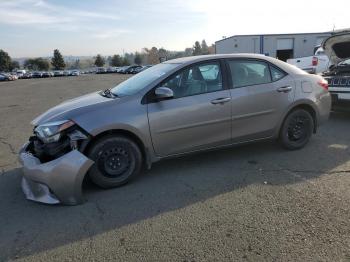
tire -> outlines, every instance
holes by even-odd
[[[142,166],[142,154],[139,148],[135,142],[128,138],[123,136],[107,136],[96,141],[88,151],[87,156],[95,162],[88,172],[88,175],[93,183],[103,188],[109,188],[121,186],[127,183],[132,179],[139,174]]]
[[[314,120],[310,113],[305,110],[301,109],[296,109],[287,115],[280,130],[279,141],[283,147],[289,150],[295,150],[303,148],[309,141],[313,133],[314,127]]]

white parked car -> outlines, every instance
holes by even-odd
[[[78,70],[75,70],[71,71],[70,75],[73,76],[79,76],[80,75],[80,71]]]
[[[303,58],[288,59],[287,62],[288,63],[297,67],[309,73],[315,74],[319,74],[323,72],[327,71],[330,65],[330,61],[323,48],[319,47],[316,51],[314,55],[315,56],[301,57]]]
[[[16,74],[18,77],[19,78],[24,78],[22,77],[26,74],[26,70],[18,70],[17,69]]]

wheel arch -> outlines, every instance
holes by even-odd
[[[277,136],[279,136],[280,132],[281,129],[285,120],[290,113],[298,109],[302,109],[308,112],[312,116],[314,124],[314,128],[313,132],[315,133],[317,132],[318,120],[318,115],[317,110],[313,104],[309,101],[302,101],[298,103],[292,105],[283,116],[282,120],[281,120],[279,125],[278,132]]]
[[[86,154],[91,147],[92,147],[95,142],[104,137],[109,136],[115,135],[116,136],[118,135],[126,137],[130,139],[135,142],[140,149],[144,160],[144,164],[146,165],[148,169],[151,167],[152,162],[152,158],[148,148],[145,145],[141,138],[134,133],[128,130],[122,129],[110,129],[112,130],[107,130],[97,134],[97,135],[91,137],[91,138],[85,146],[81,149],[84,154]]]

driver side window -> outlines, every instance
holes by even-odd
[[[161,86],[169,88],[173,90],[174,94],[174,98],[177,98],[195,95],[211,92],[222,90],[223,88],[220,66],[219,62],[212,62],[208,63],[200,64],[188,67],[184,69],[161,84]]]

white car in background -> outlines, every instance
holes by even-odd
[[[16,74],[18,78],[24,78],[22,77],[26,74],[26,70],[18,70],[17,69]]]
[[[316,74],[320,74],[328,70],[330,64],[331,66],[330,61],[323,48],[319,47],[316,51],[314,55],[315,56],[301,57],[303,58],[288,59],[287,62],[288,63],[297,67],[309,73]]]

